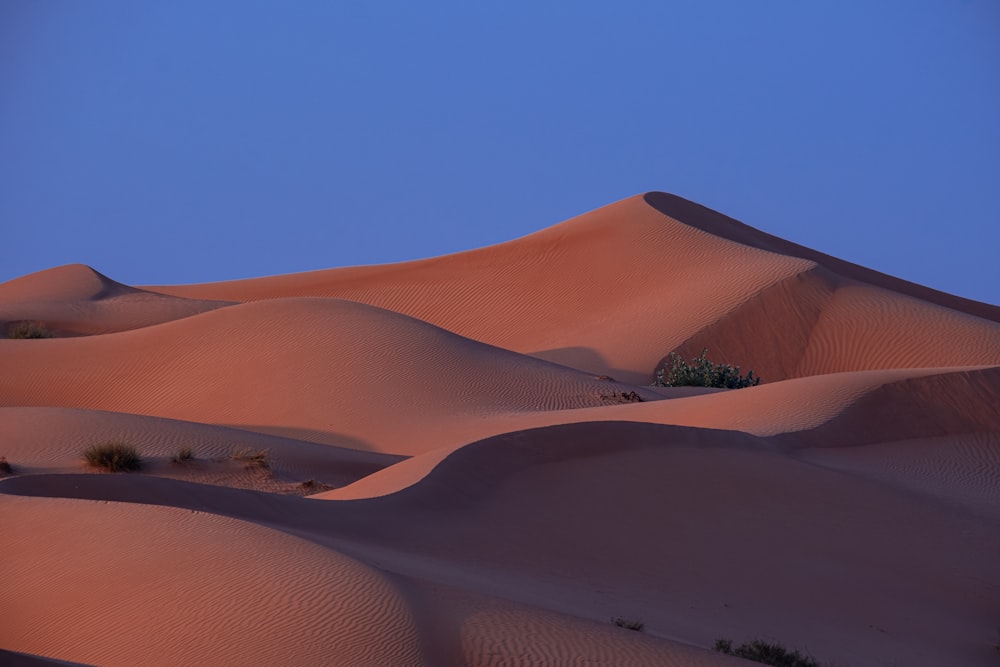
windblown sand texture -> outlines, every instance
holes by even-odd
[[[29,320],[53,332],[49,340],[0,339],[0,453],[15,469],[1,476],[0,664],[167,665],[750,665],[711,650],[716,639],[767,639],[811,654],[824,665],[987,666],[1000,662],[1000,308],[940,293],[786,242],[674,195],[650,193],[621,201],[514,241],[448,256],[391,265],[347,268],[200,285],[129,287],[82,265],[62,266],[0,284],[0,331]],[[765,383],[741,390],[651,387],[655,369],[672,350],[693,357],[707,346],[711,359],[755,370]],[[85,466],[83,449],[112,439],[134,444],[145,460],[140,473],[105,473]],[[641,633],[615,626],[617,617],[642,620]],[[192,448],[194,461],[171,461],[182,448]]]

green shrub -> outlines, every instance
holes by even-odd
[[[14,472],[13,467],[6,459],[5,456],[0,456],[0,473],[5,474],[11,474]]]
[[[644,628],[644,622],[640,620],[636,619],[621,617],[612,618],[612,621],[615,626],[635,631],[642,631]]]
[[[193,447],[183,447],[174,454],[172,455],[171,460],[174,463],[179,463],[191,461],[195,459]]]
[[[803,655],[797,651],[790,651],[779,644],[756,639],[733,648],[730,639],[720,639],[715,642],[714,651],[742,658],[777,667],[820,667],[819,663],[810,657]]]
[[[8,338],[13,339],[35,339],[52,338],[54,334],[40,322],[30,321],[21,321],[17,322],[11,322],[8,326]]]
[[[126,471],[135,471],[141,468],[142,461],[135,447],[119,441],[110,441],[89,446],[84,452],[84,457],[89,465],[96,468],[101,468],[111,472]]]
[[[745,377],[740,374],[740,367],[713,363],[707,359],[708,348],[704,348],[700,356],[688,362],[672,351],[669,356],[670,363],[657,371],[654,385],[671,387],[682,386],[692,386],[736,389],[757,386],[761,381],[751,370]]]

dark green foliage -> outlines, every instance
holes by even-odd
[[[193,449],[189,447],[183,447],[170,458],[173,463],[179,463],[191,461],[195,458]]]
[[[644,622],[640,620],[622,617],[612,618],[612,621],[615,626],[635,631],[642,631],[644,628]]]
[[[740,366],[735,367],[723,364],[715,364],[707,359],[708,348],[704,348],[699,357],[688,362],[672,351],[669,356],[670,363],[657,371],[654,386],[692,386],[736,389],[757,386],[761,380],[751,371],[745,376],[740,375]]]
[[[10,474],[14,473],[12,465],[6,460],[5,456],[0,456],[0,473],[5,474]]]
[[[141,468],[142,461],[135,447],[118,441],[110,441],[89,446],[84,452],[84,457],[89,465],[112,472],[125,471],[135,471]]]
[[[779,644],[766,642],[757,638],[733,649],[731,640],[725,639],[720,639],[715,642],[714,651],[742,658],[777,667],[820,667],[819,663],[810,657],[803,655],[797,651],[790,651]]]
[[[41,323],[33,321],[22,321],[18,322],[11,322],[8,326],[8,338],[13,339],[35,339],[52,338],[54,334]]]

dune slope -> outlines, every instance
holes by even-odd
[[[0,509],[3,513],[0,662],[14,664],[175,665],[179,664],[516,665],[743,665],[711,650],[716,640],[762,638],[813,654],[822,665],[990,666],[997,662],[1000,543],[1000,309],[931,290],[792,244],[674,195],[648,192],[509,242],[453,255],[386,266],[344,268],[202,285],[131,288],[82,265],[59,267],[0,284],[0,324],[38,321],[57,335],[49,340],[0,339]],[[650,386],[657,365],[672,351],[694,357],[706,346],[712,359],[756,370],[765,383],[746,389]],[[134,445],[144,459],[141,472],[111,473],[86,466],[81,455],[86,446],[111,441]],[[616,618],[642,623],[641,633],[616,626]],[[172,461],[185,448],[195,453],[191,461]]]

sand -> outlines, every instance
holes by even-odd
[[[0,451],[14,471],[0,476],[4,585],[0,589],[0,663],[32,665],[727,665],[748,664],[712,651],[716,639],[765,639],[812,654],[822,665],[994,665],[1000,652],[1000,308],[933,291],[784,241],[671,194],[646,193],[496,246],[425,260],[197,285],[127,286],[83,265],[58,267],[0,284],[0,328],[36,321],[55,336],[38,340],[0,339]],[[707,346],[710,358],[759,373],[762,385],[738,390],[651,387],[656,367],[672,350],[693,357]],[[106,473],[86,466],[83,449],[108,440],[134,444],[145,460],[140,472]],[[616,626],[616,618],[642,621],[641,632]],[[172,461],[187,447],[193,460]]]

